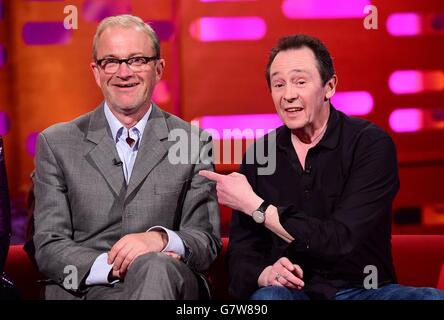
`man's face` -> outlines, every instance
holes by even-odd
[[[299,49],[295,49],[279,52],[276,56],[270,67],[270,77],[272,98],[278,114],[286,126],[292,130],[296,130],[309,127],[318,121],[326,121],[321,117],[328,114],[329,103],[327,99],[331,98],[335,92],[336,80],[335,76],[323,86],[322,81],[317,66],[316,59],[313,52],[308,47],[303,47]]]
[[[121,63],[117,71],[113,74],[108,74],[95,63],[91,63],[96,82],[101,89],[105,98],[111,109],[115,112],[127,115],[132,114],[144,107],[148,108],[155,85],[160,81],[164,67],[164,59],[149,61],[144,67],[142,71],[135,72],[125,63]],[[101,34],[97,44],[97,60],[105,58],[118,58],[118,59],[142,56],[150,57],[155,55],[151,40],[147,34],[137,27],[124,28],[119,26],[115,26],[107,29]]]

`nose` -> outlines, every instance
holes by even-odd
[[[128,64],[125,62],[121,62],[119,66],[117,71],[116,74],[118,77],[125,78],[131,76],[133,72],[130,68]]]
[[[283,98],[288,102],[290,103],[298,99],[298,94],[296,89],[294,85],[290,83],[286,87],[285,85],[285,90]]]

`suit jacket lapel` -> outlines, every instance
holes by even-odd
[[[152,110],[144,131],[138,153],[135,162],[128,187],[125,200],[132,194],[145,179],[154,167],[164,158],[168,151],[168,129],[164,115],[158,107],[153,102]]]
[[[95,144],[95,145],[90,151],[86,153],[85,157],[98,169],[113,191],[118,197],[121,193],[123,187],[125,187],[124,175],[121,166],[116,166],[113,162],[114,159],[120,159],[107,122],[103,109],[103,103],[93,112],[92,112],[87,135],[87,139]]]

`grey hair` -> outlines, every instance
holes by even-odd
[[[160,42],[158,37],[156,33],[150,25],[146,23],[140,18],[136,16],[126,14],[122,15],[108,17],[102,20],[98,26],[93,40],[93,53],[92,51],[94,61],[98,60],[97,59],[97,49],[98,41],[101,35],[107,28],[115,26],[119,26],[124,28],[137,27],[141,29],[149,36],[152,41],[154,51],[156,56],[160,58]]]

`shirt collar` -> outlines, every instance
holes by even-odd
[[[330,104],[330,113],[327,126],[327,129],[323,137],[317,145],[317,146],[321,146],[330,149],[335,149],[338,144],[341,132],[341,127],[339,126],[340,120],[340,116],[339,112],[334,108],[332,104]]]
[[[330,149],[334,149],[337,145],[339,141],[340,133],[339,122],[340,124],[340,116],[338,111],[330,103],[330,113],[327,125],[327,129],[324,135],[320,141],[315,147],[321,146]],[[289,128],[284,125],[280,131],[277,135],[276,139],[277,143],[277,147],[288,150],[293,150],[293,146],[291,140],[291,132]]]
[[[112,136],[115,142],[117,142],[119,137],[122,132],[120,129],[124,127],[123,125],[115,116],[111,111],[106,101],[104,103],[104,113],[111,130]],[[141,120],[137,122],[137,123],[134,127],[138,129],[139,133],[139,144],[140,142],[146,125],[152,110],[152,104],[150,104],[150,107]]]

